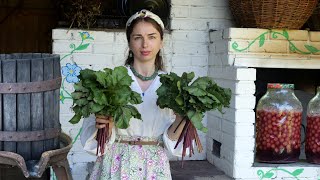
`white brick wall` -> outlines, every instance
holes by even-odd
[[[208,75],[209,52],[209,33],[210,29],[216,30],[231,26],[232,25],[230,12],[228,8],[228,2],[224,0],[200,0],[196,1],[188,0],[171,0],[171,12],[170,17],[171,31],[165,33],[164,41],[165,43],[163,51],[165,59],[167,71],[173,71],[179,74],[186,72],[194,71],[197,76],[204,76]],[[76,62],[81,68],[88,68],[97,70],[106,67],[112,68],[116,66],[123,65],[128,52],[127,41],[124,31],[88,31],[95,40],[86,40],[90,45],[85,49],[80,51],[76,51],[71,55],[67,54],[71,52],[70,45],[73,42],[76,46],[80,44],[82,39],[78,34],[88,30],[79,30],[54,29],[52,33],[53,41],[53,52],[62,56],[69,55],[60,62],[63,67],[68,63]],[[88,173],[87,163],[94,161],[93,157],[83,151],[78,139],[68,157],[71,165],[73,177],[76,179],[85,179]],[[69,99],[65,99],[61,106],[61,123],[64,131],[74,138],[79,131],[81,123],[72,126],[68,121],[72,116],[72,111],[69,109],[72,104]],[[73,91],[72,83],[64,82],[65,96],[69,93]],[[206,159],[206,152],[194,155],[191,159]],[[206,139],[204,134],[200,133],[201,141],[206,148]],[[206,115],[203,122],[206,122],[207,117]]]
[[[303,173],[299,175],[299,179],[320,179],[320,171],[317,166],[310,164],[301,162],[284,165],[255,163],[254,158],[255,132],[254,128],[255,118],[254,108],[256,103],[254,94],[256,90],[254,81],[256,80],[256,69],[251,67],[274,67],[308,69],[320,68],[319,56],[315,55],[301,54],[294,53],[289,51],[288,41],[284,38],[273,38],[270,32],[265,34],[265,41],[263,45],[255,44],[243,51],[236,51],[233,46],[236,41],[239,49],[244,48],[255,39],[269,30],[263,29],[230,28],[216,31],[211,31],[209,35],[210,43],[209,48],[208,71],[208,75],[214,79],[221,86],[230,88],[232,91],[232,97],[230,107],[222,114],[217,111],[212,111],[208,113],[208,118],[207,155],[208,161],[214,164],[228,175],[236,179],[242,180],[265,179],[257,172],[264,173],[270,172],[274,173],[273,179],[296,179],[289,173],[301,168],[303,169]],[[319,41],[319,38],[320,32],[312,32],[292,30],[288,32],[291,42],[295,44],[304,51],[303,47],[311,41]],[[212,153],[213,147],[213,139],[221,143],[220,158]],[[274,32],[284,32],[275,29]],[[302,63],[301,60],[307,60]]]

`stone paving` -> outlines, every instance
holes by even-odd
[[[183,168],[181,166],[181,161],[171,161],[170,164],[171,168],[172,178],[174,180],[231,180],[233,179],[227,176],[223,172],[207,161],[184,161]]]

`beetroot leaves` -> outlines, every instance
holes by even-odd
[[[184,72],[181,77],[172,72],[169,74],[160,74],[160,80],[162,84],[157,90],[158,99],[157,100],[157,105],[161,108],[170,108],[177,114],[181,115],[186,122],[182,132],[179,137],[175,147],[176,148],[181,141],[183,144],[182,160],[186,153],[187,148],[189,148],[189,155],[190,157],[194,154],[193,143],[194,141],[196,145],[199,153],[202,151],[202,146],[198,136],[197,129],[203,132],[207,132],[207,128],[201,122],[206,111],[218,109],[221,113],[224,107],[228,107],[231,99],[231,91],[232,90],[220,87],[208,77],[200,77],[192,82],[195,76],[193,72],[189,73]]]
[[[96,71],[88,69],[81,70],[79,77],[80,81],[73,86],[75,91],[71,94],[73,101],[72,110],[76,113],[69,122],[75,124],[79,122],[81,118],[87,117],[91,114],[107,116],[112,116],[116,127],[122,129],[128,128],[129,124],[129,120],[133,117],[141,120],[141,115],[138,111],[132,104],[139,104],[142,102],[141,95],[131,90],[130,86],[133,81],[131,77],[128,74],[127,68],[120,66],[113,69],[106,68],[101,71]],[[98,156],[99,148],[101,153],[103,155],[105,143],[107,143],[109,139],[109,127],[98,130],[96,138],[98,142],[97,154]]]

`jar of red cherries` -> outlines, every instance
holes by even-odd
[[[267,87],[267,91],[258,102],[256,110],[256,159],[258,162],[273,163],[290,163],[298,161],[300,153],[301,137],[300,129],[302,118],[302,105],[294,93],[294,84],[286,84],[268,83]]]
[[[306,157],[307,161],[311,163],[320,164],[320,86],[318,86],[316,95],[312,98],[308,104],[307,111],[307,121],[306,140],[305,149]]]

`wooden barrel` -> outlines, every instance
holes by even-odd
[[[45,151],[59,148],[59,144],[58,137],[61,131],[59,116],[59,91],[61,83],[60,62],[60,56],[51,54],[29,53],[17,53],[15,54],[0,54],[0,150],[5,151],[15,152],[23,156],[25,161],[32,160],[36,160],[40,159],[42,153]]]

